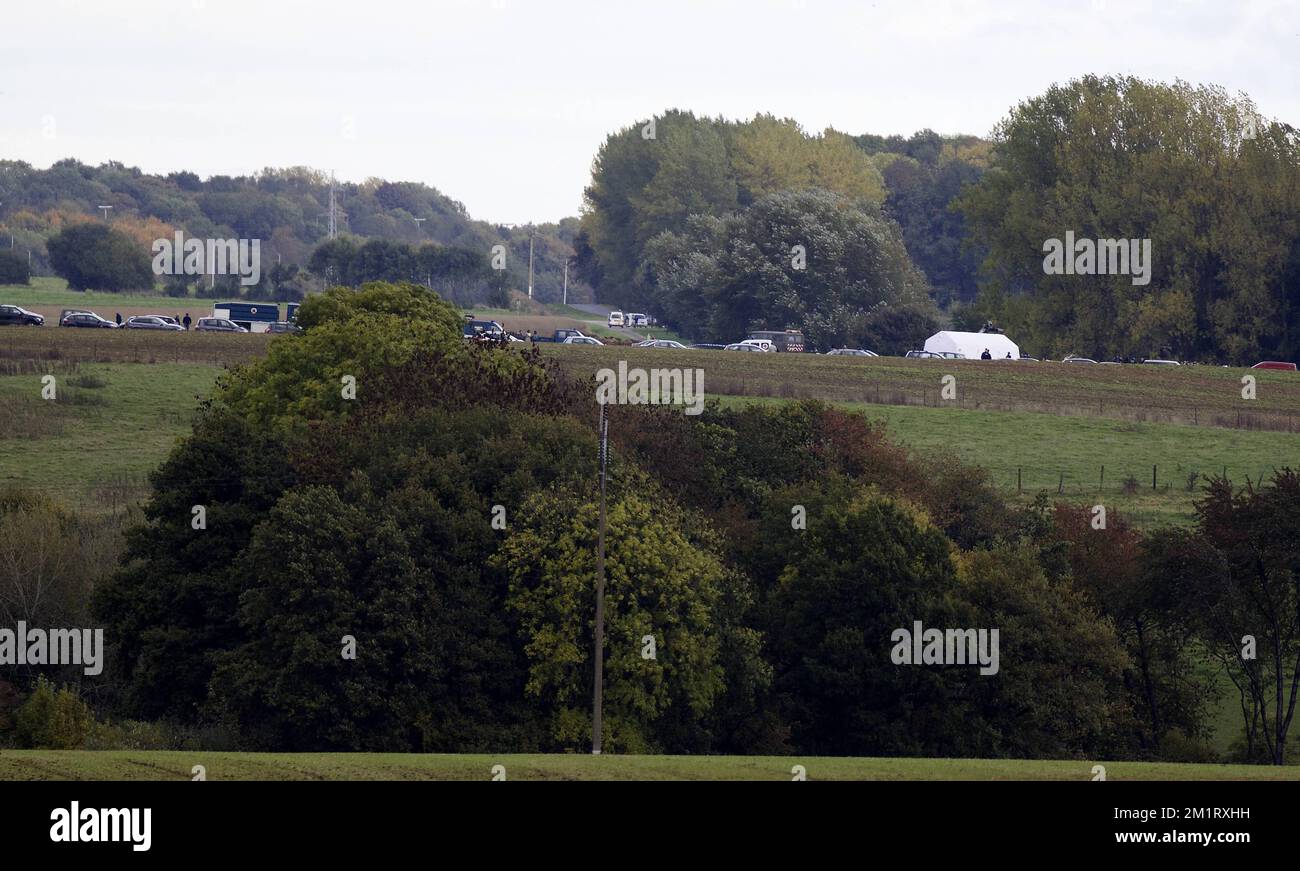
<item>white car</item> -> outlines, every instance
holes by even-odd
[[[638,347],[659,348],[678,349],[686,350],[686,346],[676,341],[659,339],[660,340],[648,340],[634,345]]]
[[[561,343],[567,345],[590,345],[601,346],[604,344],[593,337],[583,336],[569,336]]]
[[[775,350],[773,344],[769,339],[746,339],[736,344],[748,345],[757,347],[761,350],[766,352]]]
[[[725,346],[724,351],[754,352],[761,353],[771,353],[770,348],[765,348],[756,343],[740,342],[742,343],[735,343]]]
[[[1142,364],[1149,365],[1179,366],[1181,365],[1178,361],[1162,359],[1145,359]]]
[[[613,311],[608,314],[607,326],[611,328],[626,326],[626,320],[624,314],[620,311]]]
[[[879,355],[869,350],[862,349],[840,348],[827,351],[825,355],[836,356],[876,357]]]

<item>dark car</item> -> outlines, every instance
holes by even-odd
[[[66,316],[61,320],[59,325],[63,327],[90,328],[117,328],[117,323],[105,319],[96,314],[87,312],[74,312]]]
[[[207,317],[197,319],[195,327],[195,332],[223,332],[248,333],[247,329],[225,318]]]
[[[0,305],[0,325],[20,325],[41,326],[45,323],[43,316],[26,310],[14,305]]]
[[[136,316],[128,319],[124,324],[124,328],[131,329],[141,329],[171,331],[185,331],[182,326],[160,316]]]
[[[302,329],[295,324],[288,322],[276,322],[269,325],[267,331],[269,333],[294,334],[302,332]]]
[[[712,343],[697,343],[689,346],[690,349],[707,350],[721,350],[725,348],[725,345]]]

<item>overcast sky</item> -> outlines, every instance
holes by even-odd
[[[93,164],[112,159],[156,173],[188,168],[202,175],[251,173],[267,166],[308,165],[356,182],[370,176],[427,182],[463,203],[476,218],[511,223],[553,220],[578,213],[592,158],[607,133],[672,107],[733,118],[768,112],[797,119],[806,129],[909,134],[918,129],[985,134],[1017,102],[1084,73],[1130,73],[1161,80],[1212,83],[1251,95],[1265,116],[1300,124],[1300,0],[1045,0],[881,0],[861,3],[832,0],[363,0],[7,0],[0,16],[0,158],[24,160],[41,167],[68,156]]]

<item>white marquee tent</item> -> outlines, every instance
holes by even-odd
[[[1006,336],[999,333],[979,333],[952,331],[940,331],[925,341],[924,350],[937,353],[954,352],[961,354],[968,359],[981,359],[984,350],[988,349],[993,359],[1018,359],[1020,355],[1019,347]]]

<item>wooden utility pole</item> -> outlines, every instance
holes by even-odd
[[[601,401],[599,424],[599,497],[598,542],[596,569],[596,600],[594,642],[594,671],[592,753],[598,756],[602,751],[604,599],[605,569],[606,499],[606,478],[608,455],[608,405]]]

